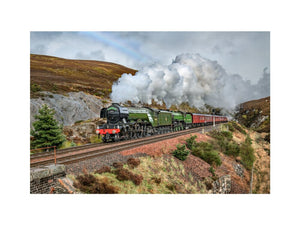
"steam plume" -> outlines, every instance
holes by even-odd
[[[246,81],[238,74],[233,75],[227,74],[225,70],[217,62],[206,59],[197,54],[182,54],[177,56],[173,62],[169,66],[164,66],[157,63],[143,68],[134,75],[128,74],[123,74],[121,78],[112,86],[111,98],[113,102],[125,102],[129,100],[134,103],[141,102],[151,104],[152,99],[159,103],[165,102],[168,108],[173,104],[178,105],[183,102],[189,102],[190,105],[200,108],[207,104],[217,107],[222,107],[227,109],[231,109],[241,102],[270,95],[270,83],[269,81],[270,75],[265,68],[263,76],[257,85],[252,85],[250,81]]]

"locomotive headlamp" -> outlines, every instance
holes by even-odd
[[[96,134],[99,134],[100,133],[99,130],[96,130]],[[99,128],[98,127],[98,129],[99,129]]]
[[[114,130],[111,132],[114,134],[117,132]]]

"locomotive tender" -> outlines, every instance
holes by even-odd
[[[100,136],[101,134],[103,142],[125,140],[143,137],[156,134],[159,134],[176,131],[202,126],[212,125],[214,120],[216,124],[227,122],[228,120],[226,116],[222,116],[182,112],[181,111],[175,112],[171,111],[154,109],[147,107],[124,107],[116,103],[112,103],[112,105],[107,108],[102,108],[100,112],[100,118],[107,118],[107,123],[102,126],[97,126],[96,133]]]

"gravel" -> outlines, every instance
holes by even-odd
[[[114,153],[107,155],[78,162],[66,165],[66,173],[69,174],[78,175],[84,171],[85,169],[89,172],[94,172],[94,171],[99,169],[104,166],[111,166],[115,162],[119,162],[126,163],[129,158],[136,158],[144,156],[146,156],[146,154],[142,153],[137,153],[133,155],[129,155],[125,156],[120,154],[121,153]]]

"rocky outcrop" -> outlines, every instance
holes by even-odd
[[[64,126],[63,131],[67,138],[67,140],[73,142],[77,144],[79,143],[83,144],[90,143],[91,140],[89,139],[96,135],[96,126],[105,123],[105,121],[101,119],[97,120],[93,120],[95,121],[77,123],[71,126]]]
[[[32,129],[32,124],[35,120],[33,115],[36,115],[43,104],[47,104],[51,108],[53,108],[56,112],[55,117],[59,122],[65,126],[71,125],[78,121],[99,118],[100,109],[110,104],[112,102],[106,101],[104,104],[101,99],[95,96],[83,93],[84,92],[71,92],[67,94],[69,95],[54,94],[50,92],[42,92],[44,96],[37,99],[30,99],[30,125]]]
[[[230,193],[231,189],[231,177],[230,175],[226,175],[221,177],[213,183],[213,193],[216,194],[226,194]]]
[[[233,167],[235,171],[238,176],[243,177],[244,174],[244,170],[240,164],[233,164]]]

